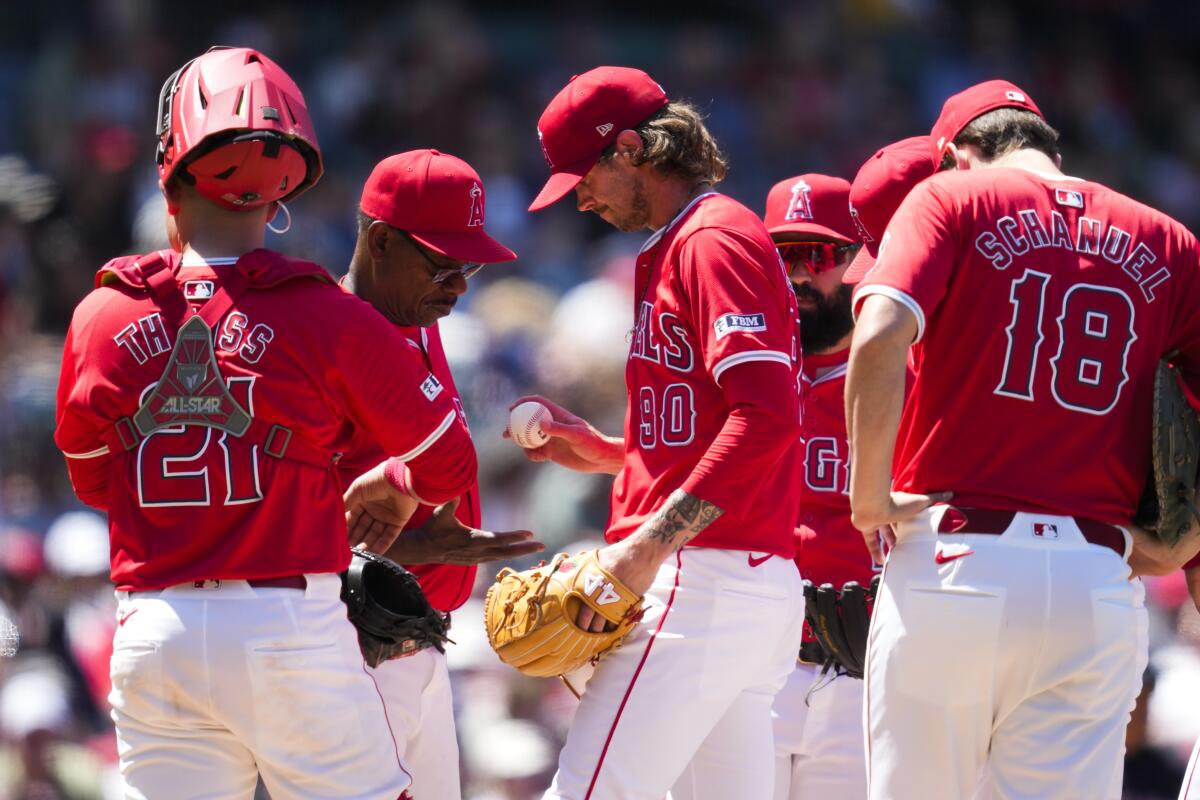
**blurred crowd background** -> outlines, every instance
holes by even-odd
[[[467,159],[485,178],[488,229],[521,255],[513,265],[484,269],[442,330],[479,449],[486,527],[533,529],[552,551],[600,536],[606,518],[608,479],[530,465],[501,435],[509,400],[529,391],[545,393],[612,433],[621,430],[624,396],[622,373],[631,318],[632,257],[644,237],[617,233],[564,203],[534,217],[524,210],[546,173],[534,128],[540,110],[571,75],[603,63],[642,66],[674,96],[699,103],[732,162],[723,190],[760,211],[770,184],[801,172],[821,172],[848,177],[880,145],[928,130],[945,96],[979,80],[1004,76],[1028,90],[1061,133],[1065,171],[1109,184],[1198,228],[1200,217],[1200,29],[1193,4],[1152,0],[1020,0],[975,4],[935,0],[668,2],[598,6],[588,3],[342,2],[155,2],[151,0],[45,0],[0,3],[0,799],[117,798],[114,742],[105,699],[114,605],[107,577],[107,533],[103,519],[76,503],[52,439],[58,359],[72,308],[89,288],[96,268],[113,256],[164,247],[163,210],[152,162],[155,102],[165,76],[212,44],[258,46],[287,69],[305,92],[327,163],[323,181],[292,206],[293,229],[268,245],[343,273],[351,255],[358,190],[377,159],[413,147],[434,147]],[[466,797],[524,799],[546,786],[575,701],[557,682],[524,679],[499,664],[485,644],[478,598],[455,614],[452,651]],[[1130,732],[1126,798],[1174,798],[1185,755],[1200,732],[1200,623],[1179,575],[1150,582],[1152,677]],[[497,568],[485,566],[475,598]]]

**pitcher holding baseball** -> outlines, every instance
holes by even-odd
[[[592,211],[621,231],[653,230],[637,260],[633,335],[625,373],[629,396],[624,437],[607,436],[579,417],[540,396],[516,404],[507,436],[525,447],[528,459],[616,475],[600,566],[644,600],[644,614],[620,648],[602,657],[587,684],[546,798],[662,797],[670,790],[675,798],[770,797],[774,777],[770,705],[791,669],[800,641],[803,599],[799,574],[792,562],[800,482],[797,306],[773,242],[756,213],[711,189],[725,176],[725,161],[695,107],[668,99],[660,86],[641,70],[603,66],[573,79],[549,104],[537,126],[552,175],[530,210],[542,209],[574,190],[579,211]],[[574,620],[583,630],[603,631],[605,619],[584,604]]]

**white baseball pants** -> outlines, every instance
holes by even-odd
[[[411,656],[382,663],[372,672],[386,705],[388,718],[404,763],[413,777],[408,794],[419,800],[461,800],[459,753],[455,728],[450,679],[445,655],[432,648],[427,648]]]
[[[774,800],[864,800],[867,796],[866,767],[863,728],[863,709],[864,681],[845,676],[833,678],[831,673],[821,679],[819,666],[797,663],[785,686],[776,696],[773,711],[776,766]]]
[[[944,506],[931,509],[901,527],[899,544],[889,553],[869,639],[866,706],[869,796],[874,800],[958,800],[965,798],[1068,800],[1118,798],[1126,721],[1138,683],[1140,620],[1144,619],[1125,558],[1107,548],[1087,543],[1071,517],[1019,513],[1003,535],[935,534]]]
[[[111,665],[112,689],[110,696],[126,799],[198,798],[250,800],[259,774],[274,800],[396,800],[410,783],[388,724],[380,694],[361,657],[354,628],[339,597],[340,581],[335,574],[306,575],[307,589],[254,588],[244,581],[207,582],[207,589],[188,584],[148,593],[118,593],[117,628]]]
[[[803,591],[794,562],[773,556],[753,565],[755,553],[686,547],[663,565],[645,599],[645,616],[620,649],[601,659],[584,691],[546,799],[591,800],[661,800],[671,789],[674,800],[770,799],[773,785],[773,749],[770,711],[774,696],[787,679],[799,647],[803,617]]]

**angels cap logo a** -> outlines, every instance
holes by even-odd
[[[472,185],[469,193],[471,202],[469,217],[467,227],[482,227],[484,224],[484,204],[482,186],[477,182]]]
[[[814,217],[811,205],[811,186],[802,179],[791,187],[791,197],[785,217],[785,221],[793,221],[799,218],[811,221]]]
[[[614,127],[613,123],[605,123],[596,127],[596,131],[602,136],[606,136]]]

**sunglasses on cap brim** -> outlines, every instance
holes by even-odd
[[[788,275],[791,276],[796,268],[802,266],[810,273],[815,276],[835,268],[841,255],[857,250],[862,246],[856,243],[846,244],[838,244],[834,242],[788,242],[776,244],[779,254],[787,269]]]

